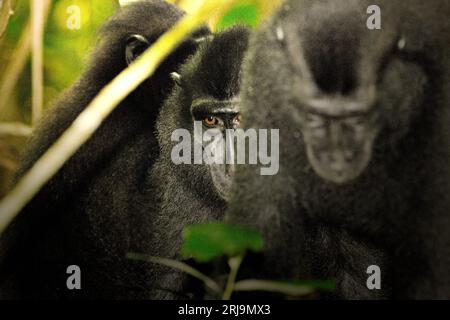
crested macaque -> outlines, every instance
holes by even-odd
[[[157,120],[156,131],[160,148],[160,154],[150,173],[149,180],[154,188],[149,188],[148,193],[158,195],[158,206],[152,219],[152,228],[150,232],[153,236],[144,253],[175,259],[182,259],[179,255],[182,241],[182,231],[185,226],[198,223],[221,220],[225,214],[235,170],[235,164],[182,164],[174,163],[172,156],[174,148],[180,141],[172,139],[174,131],[185,129],[194,136],[195,122],[201,123],[202,129],[214,129],[224,136],[227,129],[235,129],[240,127],[240,72],[244,54],[247,48],[249,31],[246,27],[237,26],[216,34],[202,42],[195,55],[176,73],[172,73],[172,78],[176,81],[177,85],[163,106]],[[191,277],[169,268],[148,264],[149,272],[154,274],[155,281],[153,297],[160,299],[203,297],[204,289],[191,281]],[[146,201],[147,193],[142,193],[142,202]],[[192,141],[201,145],[202,141]]]
[[[148,204],[156,206],[156,195],[148,193],[144,203],[136,203],[139,196],[147,186],[146,174],[151,168],[158,157],[159,149],[155,131],[155,122],[163,103],[175,85],[170,76],[196,51],[200,41],[210,35],[209,28],[202,27],[185,40],[182,45],[165,60],[152,77],[146,80],[117,107],[96,132],[37,195],[0,238],[0,298],[75,299],[80,298],[151,299],[149,284],[153,275],[146,276],[147,265],[126,259],[127,252],[142,252],[146,247],[153,219],[148,209]],[[84,72],[76,83],[63,93],[36,128],[24,156],[18,176],[22,176],[89,104],[102,88],[131,63],[184,15],[183,11],[161,0],[138,2],[125,7],[107,21],[100,31],[100,40]],[[69,290],[67,284],[72,264],[81,269],[81,289]]]
[[[250,272],[265,277],[296,279],[334,279],[337,289],[322,297],[346,299],[394,298],[399,299],[421,298],[444,299],[450,296],[450,22],[450,2],[443,0],[422,1],[416,0],[349,0],[337,1],[291,0],[285,2],[277,14],[252,37],[243,69],[243,79],[241,87],[243,126],[247,128],[280,128],[280,171],[276,176],[260,176],[258,166],[238,166],[226,220],[235,223],[242,223],[259,228],[265,237],[264,264],[253,266]],[[381,9],[381,30],[367,28],[367,7],[377,4]],[[381,284],[375,288],[367,285],[372,264],[381,267]]]

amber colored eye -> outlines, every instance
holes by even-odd
[[[234,117],[233,122],[234,125],[238,125],[240,124],[242,120],[242,116],[240,115],[236,115],[238,116]]]
[[[207,126],[212,127],[217,126],[219,123],[219,119],[216,117],[212,116],[208,116],[203,119],[203,123]]]

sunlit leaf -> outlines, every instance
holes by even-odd
[[[2,36],[8,24],[10,16],[12,15],[11,6],[10,0],[0,0],[0,36]]]
[[[263,239],[259,232],[249,228],[222,223],[211,223],[207,224],[203,224],[186,227],[184,231],[184,243],[182,249],[183,256],[193,258],[199,262],[207,262],[217,257],[224,255],[231,257],[242,254],[248,250],[258,252],[262,250],[263,244]]]
[[[237,24],[246,25],[253,28],[257,26],[259,22],[260,12],[258,5],[254,2],[250,1],[245,1],[234,6],[226,13],[223,16],[220,20],[217,25],[217,30],[223,30]]]

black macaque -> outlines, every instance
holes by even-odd
[[[178,84],[163,106],[156,125],[158,139],[160,147],[160,155],[152,170],[149,181],[153,182],[154,189],[149,188],[149,194],[157,194],[160,207],[152,220],[153,224],[151,231],[153,237],[144,253],[175,259],[181,259],[179,255],[181,245],[183,228],[187,225],[222,219],[226,210],[236,165],[206,164],[194,164],[194,154],[187,155],[188,163],[175,164],[172,157],[174,148],[181,141],[180,137],[172,138],[176,129],[187,129],[191,144],[202,142],[194,142],[194,121],[205,131],[211,129],[219,130],[220,134],[225,135],[227,129],[237,129],[240,125],[240,72],[244,54],[247,48],[249,31],[246,27],[237,26],[212,36],[202,43],[197,52],[181,69],[179,73],[172,75]],[[196,286],[189,277],[172,269],[149,264],[149,268],[157,281],[153,297],[160,299],[187,297],[203,297],[203,288]],[[142,196],[143,203],[147,197],[145,192]]]
[[[151,205],[155,204],[155,195],[149,195],[145,201],[145,211],[140,210],[144,204],[137,204],[135,199],[147,188],[146,176],[158,157],[159,149],[155,134],[155,121],[163,103],[175,84],[169,74],[175,71],[196,51],[199,41],[210,35],[209,28],[202,27],[186,40],[158,69],[156,73],[125,99],[106,120],[94,135],[64,166],[60,171],[39,193],[2,236],[0,250],[0,298],[37,298],[41,299],[66,298],[150,298],[145,264],[125,259],[129,251],[142,252],[146,247],[146,241],[152,229]],[[155,0],[139,2],[123,8],[103,26],[99,41],[86,70],[77,82],[63,94],[39,125],[31,140],[19,174],[19,178],[62,133],[84,109],[99,91],[160,36],[177,22],[184,14],[180,9],[163,1]],[[81,267],[81,290],[67,290],[66,281],[70,275],[65,272],[71,264]]]
[[[446,0],[421,1],[417,0],[291,0],[285,2],[277,15],[250,39],[249,52],[244,64],[241,94],[243,126],[247,128],[280,128],[280,170],[276,176],[261,176],[259,166],[238,166],[226,221],[246,224],[259,228],[265,237],[264,262],[262,268],[255,264],[249,271],[253,276],[293,279],[336,279],[336,290],[329,294],[323,294],[323,298],[354,299],[392,298],[397,299],[449,299],[450,292],[450,2]],[[370,275],[366,271],[372,264],[381,268],[381,289],[369,290],[366,282]],[[381,10],[381,30],[367,28],[368,7],[376,4]]]

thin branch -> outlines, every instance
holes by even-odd
[[[0,113],[3,114],[7,104],[18,81],[20,76],[24,70],[30,50],[31,35],[30,28],[31,30],[30,24],[28,24],[23,31],[20,39],[17,46],[13,52],[12,57],[10,62],[7,66],[0,81]]]
[[[142,83],[146,79],[151,76],[160,63],[181,43],[186,36],[202,24],[212,14],[221,14],[231,6],[236,0],[216,0],[212,1],[204,0],[194,13],[183,18],[172,28],[166,33],[149,49],[145,53],[101,90],[94,99],[55,143],[51,146],[22,178],[15,187],[0,203],[0,235],[15,217],[64,164],[93,134],[105,119],[119,103]]]
[[[158,257],[150,256],[142,254],[134,253],[130,253],[126,256],[130,259],[143,261],[162,265],[179,270],[201,281],[219,297],[223,294],[222,290],[218,284],[213,280],[204,274],[185,263],[179,261]]]
[[[3,114],[8,102],[17,83],[26,65],[27,60],[29,56],[31,44],[31,21],[29,21],[23,31],[18,44],[11,55],[11,60],[5,69],[1,78],[0,79],[0,115]],[[50,0],[45,0],[45,17],[48,16],[50,5]]]
[[[32,128],[24,124],[20,123],[14,123],[16,122],[12,123],[0,123],[0,136],[14,136],[25,137],[30,136],[32,132]]]
[[[225,290],[223,296],[223,300],[230,300],[235,287],[236,280],[238,272],[242,262],[244,255],[238,255],[240,256],[233,257],[229,259],[228,263],[230,267],[230,273],[227,282]]]
[[[44,0],[30,0],[31,16],[32,51],[32,124],[35,125],[41,116],[43,108],[43,49],[44,15]]]
[[[258,291],[280,293],[288,296],[295,297],[299,297],[309,295],[319,290],[332,290],[334,286],[333,282],[327,281],[310,281],[303,284],[289,283],[278,281],[265,280],[251,279],[236,282],[234,287],[234,291]]]
[[[7,27],[10,17],[13,13],[11,6],[11,1],[9,0],[2,0],[4,1],[0,1],[0,38],[4,33]]]

